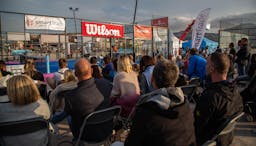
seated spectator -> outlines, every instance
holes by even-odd
[[[178,78],[179,70],[175,64],[168,61],[158,62],[154,69],[152,77],[152,83],[154,91],[150,93],[141,96],[136,106],[136,112],[132,122],[133,123],[129,134],[125,142],[125,146],[164,146],[185,145],[183,146],[195,145],[195,138],[193,122],[194,122],[193,114],[188,104],[185,100],[182,90],[179,88],[174,87],[175,84]]]
[[[53,115],[56,111],[63,111],[64,109],[64,104],[65,102],[63,97],[58,97],[57,95],[61,92],[69,90],[71,90],[77,87],[77,80],[72,70],[66,70],[64,73],[64,79],[61,84],[56,87],[50,94],[49,98],[50,104],[50,108]]]
[[[104,64],[105,64],[102,70],[102,73],[103,77],[107,79],[112,82],[114,77],[110,74],[114,69],[113,64],[111,62],[111,58],[108,56],[107,56],[103,58]]]
[[[41,117],[47,120],[50,118],[50,111],[47,103],[41,98],[38,90],[35,84],[31,78],[25,75],[17,75],[9,79],[7,83],[7,90],[9,102],[0,102],[0,123],[5,122],[10,122],[24,120],[39,117]],[[40,145],[48,143],[48,132],[44,130],[41,130],[36,132],[28,134],[16,136],[1,137],[1,142],[6,143],[4,144],[9,146],[31,145]]]
[[[256,75],[256,54],[253,54],[251,57],[250,66],[249,64],[248,76],[250,77],[254,77],[252,76]]]
[[[108,98],[103,96],[108,94],[106,93],[101,93],[97,87],[94,78],[92,78],[92,72],[90,63],[85,59],[79,59],[77,63],[75,65],[75,74],[77,77],[79,82],[78,83],[76,88],[64,94],[58,96],[65,96],[65,104],[64,111],[65,112],[60,115],[61,118],[56,118],[52,120],[55,123],[62,120],[63,119],[68,116],[72,117],[69,121],[70,127],[75,140],[76,139],[78,138],[80,129],[85,117],[91,113],[97,110],[102,109],[108,107],[104,103],[104,98]],[[106,138],[106,137],[109,133],[109,131],[112,131],[112,125],[107,125],[103,127],[93,127],[89,128],[87,132],[82,136],[82,140],[84,140],[88,142],[97,142],[101,141]],[[103,84],[100,86],[103,87],[104,82],[102,82],[98,81],[99,84]],[[106,90],[103,91],[107,92]]]
[[[226,119],[241,113],[243,110],[243,104],[242,99],[236,87],[230,83],[226,81],[227,75],[229,69],[230,63],[228,56],[225,54],[218,53],[214,53],[207,58],[207,62],[206,69],[211,78],[212,83],[208,85],[199,98],[199,100],[196,105],[194,116],[195,116],[195,126],[197,142],[198,145],[201,145],[212,138],[216,132],[218,128],[222,123]],[[228,146],[232,141],[233,137],[233,133],[231,131],[230,133],[217,137],[217,146]]]
[[[102,69],[97,65],[97,58],[95,57],[91,57],[90,60],[92,71],[92,77],[97,78],[102,78],[102,74],[100,73],[102,73]]]
[[[2,74],[2,76],[12,75],[14,74],[6,70],[6,63],[2,60],[0,60],[0,71]]]
[[[125,96],[134,95],[138,95],[140,94],[140,90],[138,80],[136,74],[132,69],[132,65],[128,56],[124,55],[119,57],[117,63],[117,73],[114,79],[112,92],[111,93],[111,97],[114,97],[121,98]]]
[[[187,74],[189,78],[190,81],[191,78],[195,78],[199,77],[201,80],[205,80],[206,72],[205,65],[206,67],[206,59],[205,59],[199,55],[198,54],[198,50],[195,48],[194,48],[190,50],[190,54],[188,67]]]
[[[129,56],[125,55],[123,56],[119,56],[117,63],[117,73],[115,77],[114,76],[113,87],[111,93],[111,99],[113,104],[117,104],[122,106],[123,109],[122,110],[124,116],[128,116],[128,115],[131,111],[133,106],[134,106],[138,99],[139,94],[140,96],[140,90],[137,75],[132,69],[132,65]]]
[[[182,73],[183,72],[184,64],[183,59],[182,61],[182,56],[178,55],[176,58],[176,63],[179,68],[180,72]]]
[[[45,99],[46,97],[46,85],[43,83],[44,79],[43,74],[41,72],[37,71],[34,64],[34,60],[32,59],[27,59],[25,62],[24,69],[24,73],[22,74],[25,74],[32,78],[35,82],[39,90],[41,96]]]
[[[47,79],[47,83],[52,89],[56,88],[57,85],[60,84],[61,80],[65,79],[64,78],[64,73],[67,69],[68,70],[67,60],[64,58],[60,58],[59,61],[59,66],[60,70],[59,68],[58,72],[55,72],[53,78],[47,78],[46,81]]]
[[[140,91],[141,95],[148,93],[152,91],[152,87],[151,80],[152,75],[155,63],[154,59],[152,57],[148,56],[144,56],[141,58],[140,65],[140,70],[139,79]]]
[[[44,81],[44,78],[42,73],[36,70],[34,63],[34,60],[32,59],[27,59],[24,66],[24,74],[25,74],[32,78],[33,80]]]
[[[2,75],[0,71],[0,87],[7,87],[7,80],[12,77],[12,76],[8,74],[9,75],[3,76]]]

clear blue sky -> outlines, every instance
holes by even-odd
[[[107,21],[132,22],[134,10],[135,0],[1,0],[0,5],[0,11],[7,11],[27,13],[56,16],[72,17],[72,12],[68,9],[69,7],[80,8],[76,15],[80,18],[90,19],[102,21]],[[170,19],[175,18],[181,18],[185,19],[189,18],[193,18],[203,9],[207,8],[211,8],[210,19],[232,15],[237,15],[247,13],[256,12],[256,0],[138,0],[138,4],[137,15],[136,20],[139,21],[149,19],[154,15],[161,16],[169,16]]]

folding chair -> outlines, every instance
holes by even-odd
[[[179,87],[182,89],[182,90],[185,96],[188,100],[190,102],[196,103],[195,99],[192,97],[194,96],[196,92],[196,88],[199,86],[195,84],[190,84],[192,85],[187,85]]]
[[[224,124],[220,125],[220,126],[217,130],[216,134],[209,140],[202,145],[203,146],[216,146],[216,140],[218,137],[219,136],[227,134],[233,131],[235,127],[236,121],[244,115],[244,112],[241,113],[225,120],[226,121],[222,123]]]
[[[20,136],[27,135],[23,138],[22,136],[22,141],[32,142],[29,144],[33,145],[33,140],[34,142],[38,140],[38,136],[36,140],[36,138],[32,136],[28,136],[28,134],[32,134],[38,132],[41,134],[39,131],[44,130],[46,130],[47,134],[46,139],[39,138],[42,139],[44,144],[47,145],[48,145],[49,141],[48,137],[49,135],[48,125],[48,121],[40,117],[36,117],[38,118],[27,119],[25,120],[8,122],[0,123],[0,136],[1,142],[0,140],[0,145],[5,145],[6,141],[4,139],[10,137]],[[18,145],[22,145],[23,143],[17,139],[14,140],[18,140],[14,142],[18,144]],[[42,144],[41,142],[40,144]]]
[[[112,107],[96,111],[92,113],[85,117],[84,121],[80,129],[79,137],[78,138],[75,143],[75,146],[83,145],[85,143],[90,144],[101,145],[108,141],[109,139],[112,135],[112,131],[115,123],[117,119],[121,112],[121,106],[114,106]],[[86,136],[90,135],[91,137],[91,133],[87,130],[88,128],[93,129],[96,127],[103,127],[111,125],[110,129],[106,135],[108,136],[104,137],[102,141],[98,142],[88,141],[84,140],[84,137],[86,140]],[[82,138],[83,136],[83,140]]]

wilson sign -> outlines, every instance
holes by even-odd
[[[101,37],[122,38],[124,37],[124,27],[123,25],[107,24],[91,22],[82,22],[82,35],[85,36]]]

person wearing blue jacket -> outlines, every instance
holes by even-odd
[[[189,79],[194,78],[200,78],[201,80],[205,80],[206,74],[206,59],[199,55],[198,54],[198,50],[195,48],[194,48],[190,50],[190,55],[191,55],[189,59],[188,69],[187,74],[189,78]]]

